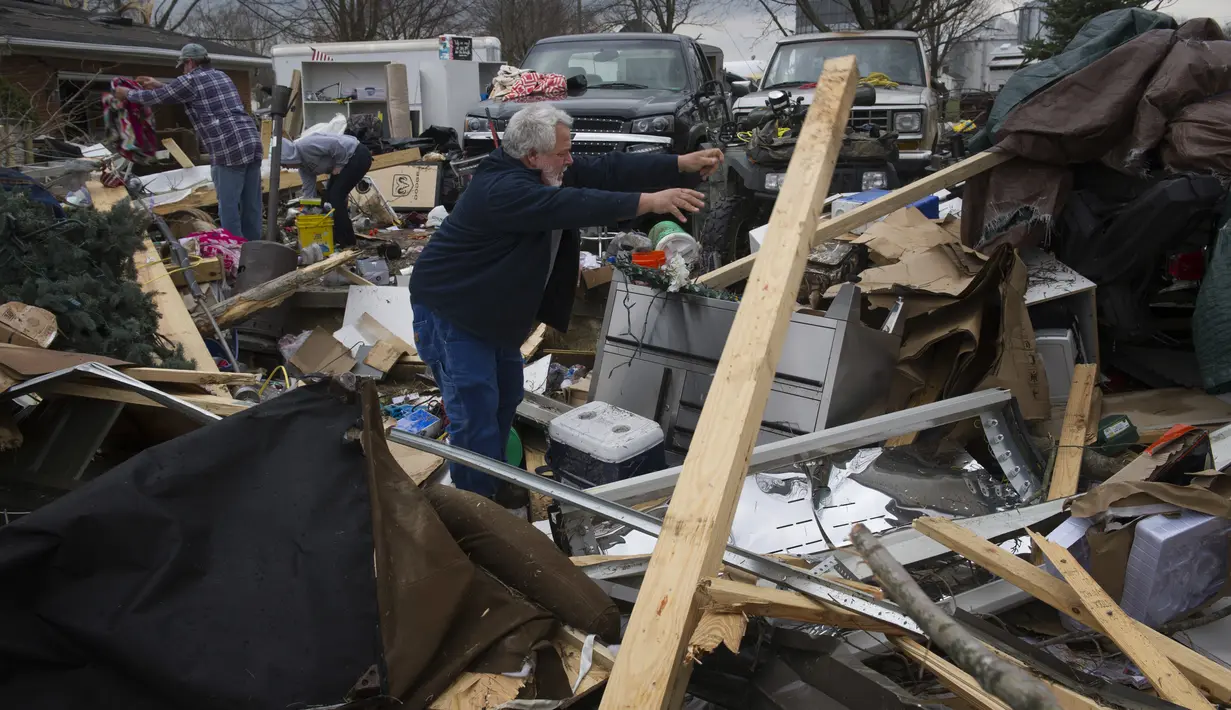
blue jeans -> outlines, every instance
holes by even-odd
[[[523,397],[524,378],[523,373],[524,363],[519,349],[492,345],[472,336],[424,306],[415,305],[413,330],[420,358],[430,367],[443,397],[451,444],[499,461],[505,461],[505,452],[516,409]],[[491,498],[497,493],[498,480],[470,467],[450,463],[452,482],[458,488]]]
[[[212,165],[211,174],[217,195],[221,227],[232,233],[251,241],[262,239],[262,194],[261,163],[259,160],[242,166],[230,166]]]

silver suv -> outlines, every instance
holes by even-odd
[[[856,127],[874,124],[884,132],[898,132],[899,162],[894,166],[905,181],[919,176],[931,163],[939,132],[940,110],[938,96],[932,87],[922,42],[918,34],[910,31],[880,30],[825,33],[801,35],[781,41],[777,46],[758,87],[758,91],[739,98],[733,107],[736,120],[756,108],[764,106],[769,90],[787,89],[811,102],[813,92],[798,90],[817,81],[826,59],[849,55],[856,56],[861,77],[876,73],[884,74],[898,86],[892,89],[878,84],[876,106],[853,108],[849,123]]]

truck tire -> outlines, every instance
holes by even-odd
[[[699,238],[701,249],[701,264],[703,273],[734,261],[750,253],[748,231],[762,224],[757,219],[762,210],[753,196],[729,195],[715,201],[704,221]]]

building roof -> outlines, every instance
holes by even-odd
[[[195,38],[177,33],[136,24],[124,18],[96,14],[39,0],[0,0],[0,48],[72,55],[119,54],[135,57],[175,59],[183,45],[193,42],[203,45],[217,63],[260,67],[270,65],[271,60],[261,55],[218,42]]]

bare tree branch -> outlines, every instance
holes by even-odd
[[[930,640],[944,650],[955,664],[974,677],[984,689],[1004,701],[1015,710],[1060,710],[1055,696],[1040,682],[1021,668],[1002,659],[991,652],[954,619],[930,599],[905,569],[862,524],[856,524],[851,531],[851,541],[875,574],[886,594],[897,603],[908,616],[919,624]]]

